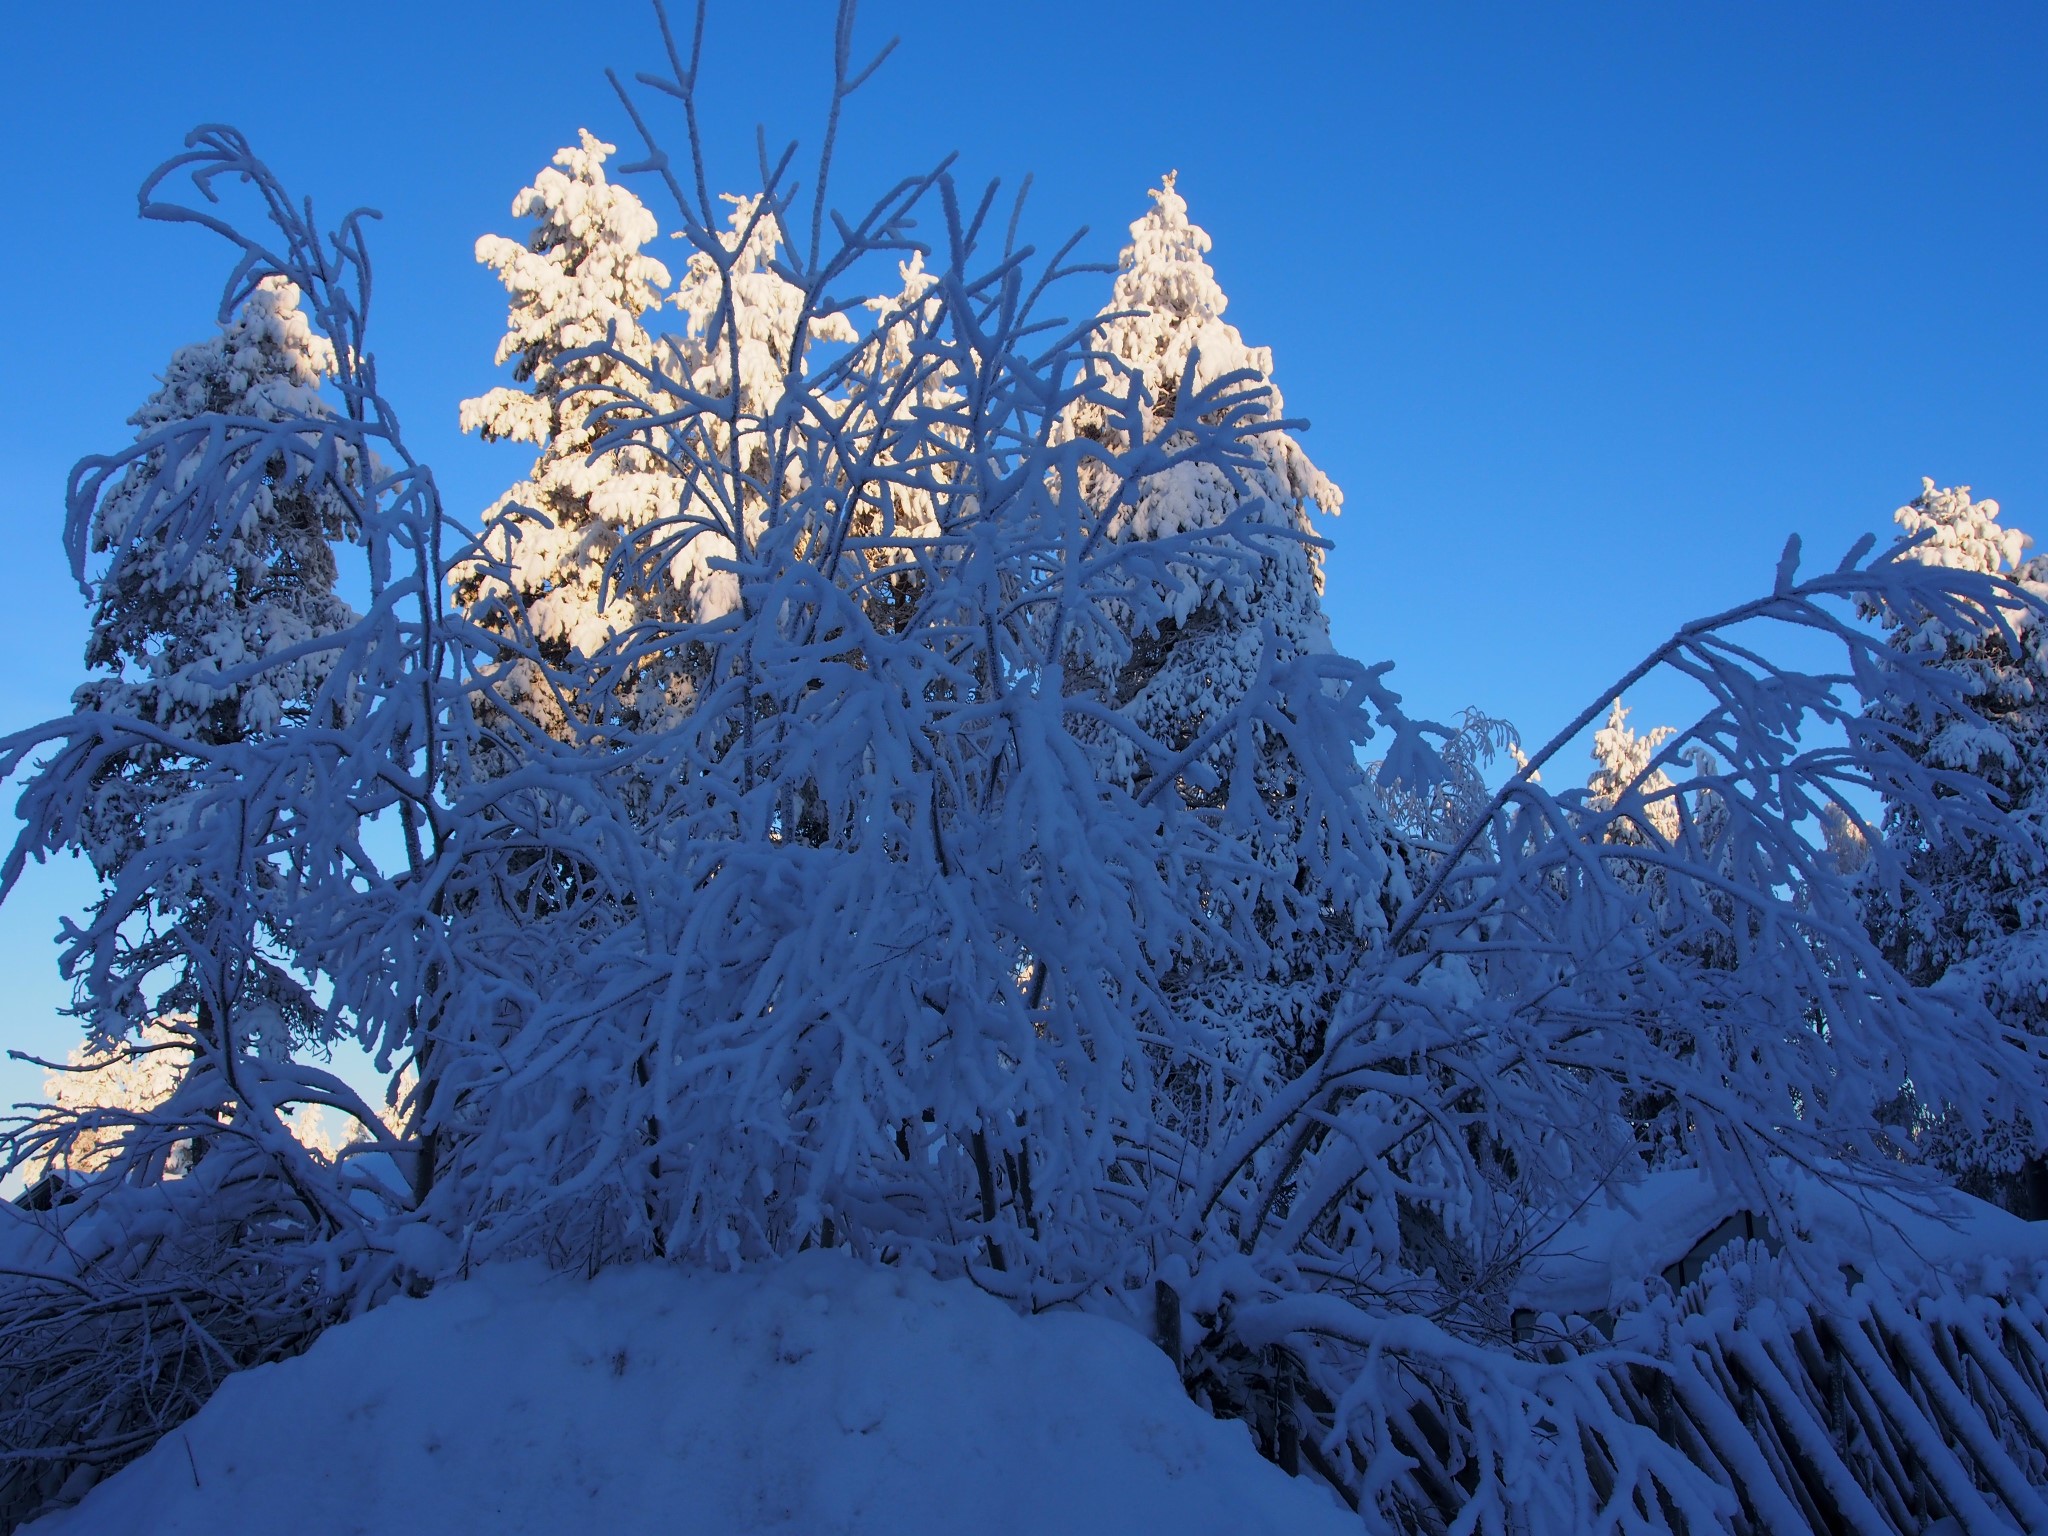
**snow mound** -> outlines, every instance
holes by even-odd
[[[325,1334],[304,1356],[232,1377],[199,1415],[73,1507],[33,1524],[33,1536],[215,1535],[288,1526],[301,1536],[393,1533],[782,1533],[911,1536],[967,1531],[1061,1536],[1158,1531],[1306,1536],[1357,1530],[1356,1519],[1320,1487],[1291,1479],[1258,1456],[1243,1425],[1215,1421],[1185,1399],[1164,1356],[1141,1336],[1109,1320],[1064,1312],[1024,1319],[969,1286],[814,1252],[766,1273],[699,1277],[660,1267],[610,1271],[590,1281],[515,1265],[389,1305]]]

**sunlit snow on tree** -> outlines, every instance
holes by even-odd
[[[631,446],[597,451],[606,429],[590,418],[604,391],[632,378],[631,365],[651,365],[657,350],[642,317],[665,302],[670,272],[644,250],[658,236],[655,218],[630,191],[607,180],[603,165],[616,148],[585,132],[513,200],[512,213],[536,222],[526,245],[495,235],[478,240],[477,259],[492,268],[511,295],[511,314],[496,356],[525,388],[499,387],[461,405],[461,426],[488,439],[529,443],[541,451],[529,478],[503,495],[488,514],[496,566],[478,565],[458,578],[457,595],[486,627],[503,628],[512,603],[551,661],[573,668],[642,618],[672,616],[685,599],[673,582],[634,580],[617,563],[621,534],[648,526],[674,510],[675,480]],[[530,665],[514,664],[503,686],[505,695],[551,732],[571,735],[570,718],[597,729],[609,721],[604,701],[580,698]],[[627,685],[627,708],[638,702],[639,686]]]

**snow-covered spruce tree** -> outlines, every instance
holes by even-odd
[[[458,574],[455,595],[481,627],[496,632],[516,623],[528,629],[553,668],[545,673],[517,660],[497,691],[540,727],[566,739],[607,730],[619,713],[664,707],[673,680],[630,669],[620,688],[593,693],[578,680],[609,641],[642,620],[672,617],[691,597],[686,587],[655,573],[623,573],[615,561],[623,532],[644,527],[673,510],[677,481],[643,451],[624,446],[593,454],[603,428],[589,419],[604,390],[618,388],[627,367],[598,349],[609,347],[641,367],[653,361],[655,347],[642,318],[663,303],[670,273],[644,250],[658,234],[655,218],[632,192],[608,180],[603,165],[616,149],[585,131],[513,199],[512,213],[536,222],[525,245],[493,234],[477,241],[477,258],[493,270],[511,295],[511,311],[496,361],[513,363],[518,387],[500,387],[462,404],[461,425],[487,438],[532,444],[540,453],[527,480],[505,493],[488,513],[490,556]]]
[[[89,1040],[71,1049],[63,1063],[46,1068],[43,1093],[48,1104],[76,1128],[62,1145],[53,1145],[45,1176],[58,1179],[47,1198],[58,1198],[79,1176],[89,1176],[109,1166],[120,1153],[130,1130],[140,1128],[146,1136],[154,1133],[153,1119],[178,1094],[193,1058],[189,1019],[170,1019],[147,1025],[136,1038],[109,1047]],[[297,1140],[331,1162],[347,1147],[362,1139],[362,1128],[349,1115],[333,1113],[316,1104],[293,1116],[291,1128]],[[188,1172],[194,1153],[203,1150],[203,1142],[197,1141],[173,1147],[164,1164],[165,1172]]]
[[[1103,772],[1141,801],[1170,806],[1207,839],[1209,856],[1185,865],[1176,903],[1205,917],[1163,954],[1162,993],[1215,1046],[1218,1059],[1158,1051],[1160,1128],[1196,1158],[1228,1142],[1230,1126],[1256,1120],[1315,1059],[1362,954],[1376,944],[1405,886],[1404,864],[1351,749],[1371,727],[1360,709],[1370,692],[1383,714],[1396,703],[1334,658],[1321,605],[1322,552],[1310,516],[1339,510],[1342,495],[1303,453],[1273,382],[1273,359],[1223,318],[1229,302],[1205,256],[1212,247],[1169,174],[1135,223],[1097,332],[1091,367],[1123,410],[1085,401],[1071,417],[1075,436],[1123,451],[1148,441],[1172,448],[1199,392],[1236,391],[1255,426],[1234,453],[1186,459],[1136,480],[1083,473],[1108,543],[1167,554],[1143,603],[1108,631],[1082,634],[1074,651],[1117,724],[1101,729]],[[1259,1419],[1276,1386],[1271,1363],[1214,1318],[1186,1367],[1212,1408]],[[1362,1213],[1404,1249],[1427,1248],[1414,1267],[1446,1264],[1441,1223],[1381,1190]],[[1389,776],[1421,785],[1411,758]],[[1277,1449],[1278,1422],[1265,1414],[1261,1435]],[[1293,1195],[1276,1186],[1270,1201],[1284,1207]]]
[[[354,509],[337,487],[359,473],[344,449],[330,476],[257,444],[237,449],[210,432],[151,448],[97,504],[89,531],[91,551],[106,561],[91,583],[94,605],[86,662],[98,676],[74,695],[79,714],[134,721],[140,729],[94,764],[92,792],[62,829],[63,844],[87,856],[118,907],[123,885],[145,850],[181,840],[207,822],[205,752],[274,738],[285,731],[344,727],[354,707],[346,692],[325,688],[336,657],[331,638],[357,619],[337,593],[333,543],[355,537]],[[252,1046],[287,1054],[302,1038],[310,1000],[263,952],[274,947],[285,913],[266,909],[271,870],[259,863],[246,871],[258,927],[209,889],[206,869],[156,866],[146,909],[130,927],[124,963],[131,987],[92,1006],[87,1016],[102,1044],[114,1045],[145,1021],[186,1036],[199,1063],[231,1059]],[[317,390],[336,367],[332,347],[306,323],[295,286],[275,274],[259,283],[217,337],[175,353],[159,388],[130,420],[142,445],[209,417],[269,426],[335,415]],[[162,501],[221,471],[245,475],[247,495],[193,508],[199,517],[174,528],[154,522]],[[291,1032],[263,1042],[229,1018],[237,1010]],[[215,1091],[232,1092],[227,1072]]]
[[[332,348],[307,325],[295,286],[275,274],[257,284],[217,336],[174,353],[158,388],[129,420],[144,451],[97,504],[85,532],[91,555],[106,557],[90,586],[94,602],[86,662],[96,676],[74,695],[80,719],[133,724],[94,756],[80,794],[48,829],[47,844],[84,854],[105,883],[103,959],[118,949],[121,974],[113,989],[80,988],[89,1038],[49,1075],[50,1104],[16,1136],[13,1157],[70,1179],[125,1164],[148,1179],[185,1168],[211,1144],[206,1129],[235,1113],[239,1060],[252,1053],[285,1056],[306,1040],[308,997],[274,958],[282,913],[266,865],[251,866],[235,900],[224,900],[205,869],[158,860],[155,851],[204,838],[217,810],[209,804],[207,754],[312,725],[341,725],[350,708],[344,695],[321,696],[334,657],[327,640],[356,617],[337,595],[333,543],[356,533],[349,502],[301,462],[180,430],[209,416],[273,425],[334,414],[317,390],[335,366]],[[221,471],[244,474],[247,494],[196,509],[199,518],[175,530],[158,521],[162,503]]]
[[[1871,922],[1891,961],[1915,984],[1960,986],[1979,998],[2009,1028],[2037,1042],[2048,1038],[2048,625],[2032,610],[2016,610],[2008,627],[1989,631],[1956,628],[1924,609],[1891,609],[1882,615],[1897,650],[1939,667],[1958,681],[1966,708],[1936,708],[1879,695],[1870,718],[1895,730],[1901,748],[1928,766],[1989,786],[2006,813],[1998,836],[1989,836],[1913,805],[1886,804],[1877,835],[1905,860],[1895,883],[1873,879],[1868,890]],[[1930,1153],[1968,1186],[2030,1216],[2048,1216],[2048,1164],[2043,1164],[2040,1115],[1984,1124],[1967,1105],[1930,1103],[1915,1093]],[[2001,523],[1996,501],[1973,501],[1968,487],[1938,488],[1928,479],[1920,496],[1895,514],[1922,564],[2007,578],[2036,600],[2048,599],[2048,560],[2025,557],[2029,536]]]
[[[43,1092],[54,1109],[72,1116],[74,1129],[66,1141],[52,1146],[45,1172],[65,1181],[101,1168],[117,1154],[130,1126],[118,1117],[131,1116],[143,1122],[176,1094],[192,1056],[187,1033],[160,1025],[145,1027],[136,1038],[110,1046],[88,1040],[73,1048],[63,1065],[47,1068]],[[174,1154],[171,1161],[174,1166],[186,1160]]]
[[[695,249],[678,284],[674,302],[688,319],[688,344],[676,357],[690,368],[689,383],[703,399],[729,398],[733,437],[725,447],[751,479],[762,480],[770,473],[773,457],[772,435],[765,429],[816,342],[854,343],[862,339],[849,318],[835,308],[821,307],[793,278],[795,253],[786,250],[783,221],[764,194],[724,194],[728,213],[715,250]],[[902,366],[903,339],[882,346]],[[776,494],[764,485],[757,495]]]
[[[1260,429],[1235,457],[1189,461],[1101,495],[1107,538],[1120,544],[1180,540],[1187,547],[1152,600],[1163,616],[1125,625],[1095,656],[1107,700],[1148,749],[1111,767],[1138,795],[1168,794],[1212,826],[1234,849],[1233,872],[1223,883],[1187,897],[1212,908],[1232,937],[1228,950],[1180,957],[1170,983],[1190,1008],[1214,1008],[1220,1029],[1238,1035],[1242,1065],[1286,1078],[1307,1058],[1357,948],[1384,919],[1380,903],[1391,874],[1365,795],[1327,815],[1296,751],[1324,685],[1313,663],[1331,652],[1322,603],[1322,551],[1310,514],[1338,512],[1342,494],[1311,462],[1289,430],[1268,349],[1249,346],[1223,315],[1229,302],[1205,256],[1211,247],[1169,173],[1135,224],[1098,331],[1095,368],[1110,388],[1133,402],[1134,436],[1170,442],[1181,395],[1223,384],[1260,394]],[[1125,448],[1120,428],[1095,406],[1076,411],[1074,431]],[[1170,784],[1153,782],[1162,764],[1171,764]]]
[[[542,450],[530,476],[492,507],[486,555],[458,575],[456,597],[483,629],[528,631],[546,666],[516,659],[494,689],[523,714],[560,738],[611,736],[688,706],[706,659],[701,647],[669,645],[674,626],[719,617],[738,601],[728,545],[682,502],[702,493],[649,445],[620,435],[611,405],[646,409],[654,367],[709,396],[726,396],[743,419],[766,418],[781,399],[804,295],[776,272],[780,226],[757,198],[733,197],[718,253],[695,251],[671,296],[669,270],[643,251],[659,233],[656,218],[631,191],[608,180],[603,164],[617,149],[586,132],[514,200],[513,213],[537,220],[526,246],[492,235],[478,241],[478,259],[494,268],[514,300],[498,355],[525,388],[500,388],[463,404],[462,425],[487,437],[533,443]],[[825,313],[804,321],[811,337],[851,343],[855,334],[842,316]],[[659,332],[652,312],[671,303],[687,317],[682,332]],[[762,441],[736,442],[727,448],[759,461]]]
[[[1658,726],[1640,735],[1627,725],[1628,711],[1617,697],[1604,726],[1595,735],[1592,746],[1595,769],[1587,784],[1588,801],[1596,810],[1611,810],[1631,791],[1642,797],[1651,797],[1669,789],[1672,781],[1653,761],[1659,748],[1674,734],[1670,726]],[[1676,836],[1678,828],[1677,808],[1665,799],[1652,805],[1647,811],[1648,828],[1640,828],[1632,821],[1621,824],[1639,837],[1651,832],[1668,840]]]

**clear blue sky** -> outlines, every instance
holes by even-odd
[[[1306,444],[1349,494],[1330,567],[1329,605],[1341,649],[1395,661],[1412,707],[1441,716],[1474,702],[1544,737],[1681,620],[1761,591],[1788,531],[1829,559],[1917,491],[1920,474],[1973,485],[2048,539],[2048,92],[2048,10],[2032,4],[1275,5],[867,0],[864,37],[904,43],[848,119],[844,164],[864,184],[959,150],[967,177],[1036,175],[1030,229],[1047,243],[1086,223],[1092,251],[1109,260],[1161,171],[1175,167],[1247,340],[1273,347],[1290,410],[1315,422]],[[652,14],[635,3],[391,3],[301,9],[239,0],[78,0],[14,8],[0,78],[17,222],[0,250],[8,314],[0,374],[0,519],[11,568],[12,665],[0,670],[0,727],[60,712],[80,674],[84,611],[57,549],[64,475],[79,454],[113,448],[172,347],[206,333],[224,264],[209,236],[135,221],[133,188],[197,121],[234,122],[281,174],[332,214],[359,203],[382,209],[372,335],[386,384],[456,507],[482,506],[524,470],[521,455],[460,438],[454,402],[489,386],[503,295],[470,254],[479,233],[510,232],[509,199],[580,125],[616,140],[627,130],[601,70],[652,65]],[[714,7],[707,95],[725,182],[745,186],[755,123],[815,143],[830,43],[829,4],[728,0]],[[0,1045],[62,1048],[49,938],[59,906],[87,896],[77,876],[42,874],[0,912]],[[0,1068],[0,1103],[34,1090],[34,1075]]]

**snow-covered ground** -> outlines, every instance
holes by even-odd
[[[1327,1493],[1262,1461],[1242,1425],[1214,1421],[1184,1398],[1164,1357],[1141,1336],[1106,1319],[1063,1313],[1024,1319],[970,1287],[813,1252],[765,1274],[700,1277],[656,1267],[608,1272],[591,1281],[515,1265],[393,1304],[326,1334],[305,1356],[233,1377],[200,1415],[72,1508],[31,1525],[32,1536],[174,1536],[288,1530],[299,1536],[486,1533],[783,1533],[909,1536],[1111,1536],[1356,1532],[1357,1520]]]

